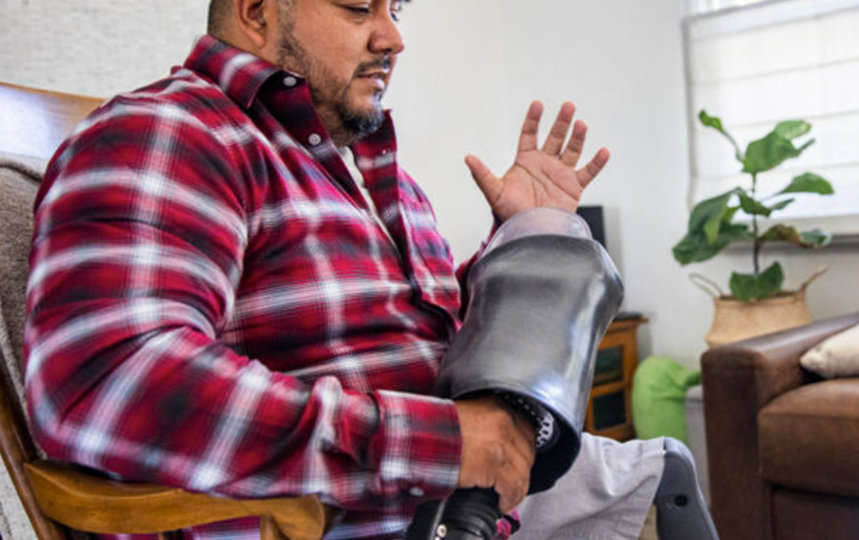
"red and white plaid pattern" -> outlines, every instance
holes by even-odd
[[[313,110],[306,82],[256,57],[204,36],[184,64],[168,78],[114,99],[94,112],[56,152],[37,198],[26,328],[26,384],[30,416],[38,441],[49,455],[109,472],[123,478],[177,486],[194,491],[241,497],[263,497],[313,493],[348,512],[327,538],[392,537],[403,530],[419,501],[448,496],[457,481],[461,442],[453,402],[430,397],[439,359],[459,324],[460,293],[447,244],[437,231],[430,205],[418,186],[398,167],[392,122],[352,147],[390,238],[375,220]],[[194,529],[194,538],[256,538],[259,523],[245,519]]]

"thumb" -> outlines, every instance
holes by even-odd
[[[465,162],[470,171],[473,178],[487,200],[490,204],[495,201],[501,189],[501,180],[495,176],[486,164],[476,156],[472,155],[466,155]]]

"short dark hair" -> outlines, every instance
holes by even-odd
[[[223,28],[231,4],[231,0],[210,0],[208,11],[207,24],[207,32],[212,35],[217,35]]]
[[[226,23],[232,4],[232,0],[210,0],[207,19],[207,33],[218,36],[222,32]],[[402,0],[408,2],[411,0]]]

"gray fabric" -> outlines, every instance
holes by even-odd
[[[38,162],[33,160],[26,164],[0,157],[0,244],[2,251],[0,258],[0,355],[13,381],[21,406],[25,411],[24,402],[22,368],[23,364],[22,351],[25,294],[32,225],[32,205],[41,175],[33,165],[38,166]],[[0,478],[0,536],[16,540],[28,540],[36,537],[4,466]]]
[[[32,226],[32,206],[40,178],[40,173],[24,164],[0,159],[0,235],[3,255],[0,259],[0,352],[16,386],[20,403],[24,404],[22,367],[23,331],[25,305],[25,293]]]
[[[638,538],[662,476],[664,461],[664,442],[662,437],[644,441],[636,440],[620,443],[613,440],[584,433],[580,454],[570,470],[548,491],[528,496],[518,508],[522,523],[521,529],[512,536],[510,540],[557,540],[576,539],[599,540],[634,540]]]

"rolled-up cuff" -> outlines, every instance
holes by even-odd
[[[462,443],[457,412],[453,401],[426,396],[389,391],[378,391],[373,394],[379,407],[380,421],[379,429],[372,441],[369,454],[370,462],[376,465],[379,492],[386,498],[400,499],[404,497],[416,500],[443,499],[450,495],[457,485],[461,460]]]

